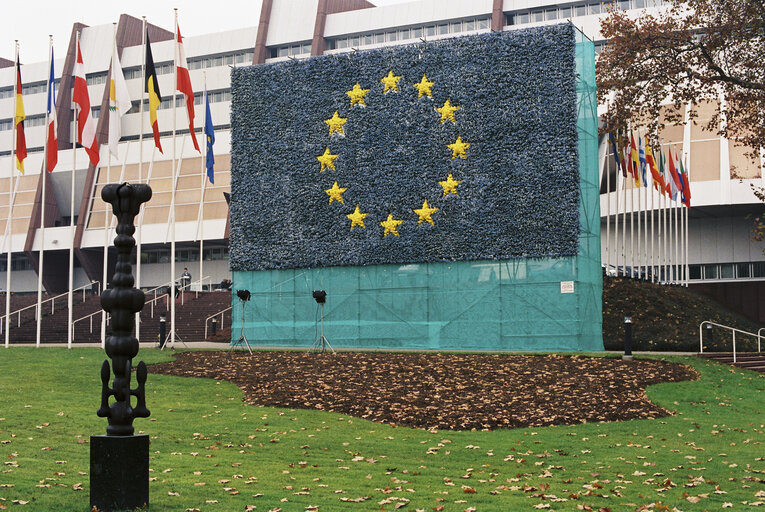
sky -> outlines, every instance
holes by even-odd
[[[75,2],[64,2],[60,0],[31,0],[29,4],[25,2],[9,2],[3,9],[3,15],[0,19],[0,57],[13,60],[14,40],[19,39],[21,62],[45,62],[48,58],[48,36],[52,34],[56,56],[63,56],[64,49],[68,44],[73,23],[78,22],[91,26],[117,22],[120,14],[125,13],[140,18],[145,15],[148,21],[169,30],[173,29],[174,21],[173,7],[179,8],[179,25],[184,36],[192,36],[241,28],[258,26],[261,0],[176,0],[172,2],[164,0],[132,0],[128,2],[116,2],[112,0],[79,0]],[[412,0],[371,0],[377,5],[386,5]]]

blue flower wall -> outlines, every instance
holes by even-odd
[[[576,256],[580,231],[575,44],[574,28],[567,24],[532,29],[486,34],[242,68],[232,69],[232,151],[230,261],[234,271],[358,265]]]

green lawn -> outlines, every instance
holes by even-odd
[[[151,419],[135,420],[136,430],[151,435],[151,510],[256,511],[327,511],[394,510],[399,507],[405,511],[633,510],[659,503],[682,510],[749,509],[756,504],[765,505],[765,377],[698,359],[675,357],[677,361],[695,366],[701,374],[700,381],[657,385],[647,391],[651,399],[676,413],[663,419],[485,432],[424,431],[393,427],[325,412],[251,407],[241,403],[242,393],[232,384],[207,380],[150,375],[147,386]],[[0,352],[0,510],[87,510],[89,501],[89,435],[105,433],[106,421],[95,416],[100,397],[99,367],[104,353],[95,349],[12,348]],[[148,363],[165,360],[172,355],[149,349],[138,355]]]

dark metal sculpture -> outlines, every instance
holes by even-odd
[[[131,185],[126,183],[105,185],[101,195],[104,201],[111,204],[118,222],[114,242],[117,252],[116,268],[112,280],[112,287],[101,294],[101,305],[111,316],[112,335],[108,336],[105,343],[106,355],[112,359],[114,375],[113,386],[109,388],[110,368],[108,360],[103,361],[101,372],[102,388],[101,405],[96,415],[108,418],[107,436],[129,436],[134,434],[133,419],[140,417],[148,417],[150,413],[145,404],[145,384],[148,370],[142,360],[136,370],[137,389],[130,389],[132,359],[138,354],[139,344],[133,333],[135,313],[141,310],[145,301],[144,292],[134,287],[131,262],[131,253],[135,245],[133,235],[135,231],[134,220],[142,204],[151,198],[152,192],[150,186],[141,184]],[[131,406],[131,395],[137,398],[136,407]],[[114,396],[115,402],[109,407],[109,396]]]

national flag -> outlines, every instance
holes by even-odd
[[[690,208],[690,204],[691,194],[689,181],[688,177],[688,173],[685,171],[682,158],[680,160],[680,164],[679,171],[681,176],[681,180],[683,185],[682,196],[682,200],[686,207]]]
[[[192,87],[186,58],[179,27],[177,27],[176,41],[177,46],[176,74],[177,78],[176,89],[184,95],[189,121],[189,130],[194,147],[199,152],[201,152],[196,138],[194,124],[194,95]]]
[[[116,46],[114,44],[111,67],[111,76],[109,88],[109,123],[108,144],[110,152],[116,157],[118,157],[118,145],[121,135],[121,117],[125,115],[131,108],[132,104],[122,70]]]
[[[621,169],[622,167],[620,155],[617,143],[615,138],[612,132],[609,132],[609,140],[612,149],[617,170]],[[624,173],[624,177],[626,177],[626,173]]]
[[[647,177],[646,173],[647,163],[646,158],[645,143],[643,138],[638,134],[638,148],[639,158],[640,172],[643,186],[647,188]]]
[[[663,189],[662,193],[666,194],[669,198],[672,195],[670,182],[671,183],[672,179],[667,168],[666,159],[664,154],[664,150],[659,147],[659,171],[662,176]]]
[[[16,68],[17,73],[16,80],[16,110],[14,123],[16,127],[16,168],[23,174],[25,173],[23,160],[26,158],[27,154],[24,126],[25,113],[24,109],[22,93],[22,84],[20,72],[20,64],[17,59]]]
[[[663,193],[665,185],[657,164],[651,147],[646,139],[645,145],[646,151],[646,161],[650,170],[652,176],[654,189],[659,191]]]
[[[675,163],[675,157],[672,150],[671,145],[668,149],[669,170],[671,178],[672,178],[670,182],[671,186],[671,194],[673,200],[677,200],[677,195],[682,189],[682,182],[677,170]]]
[[[630,171],[633,176],[634,183],[636,187],[640,187],[641,183],[638,170],[639,168],[639,159],[637,147],[633,132],[630,135],[630,160],[631,158]]]
[[[91,109],[84,64],[79,43],[78,41],[77,48],[77,59],[74,68],[74,87],[72,101],[76,104],[79,111],[77,114],[77,125],[78,137],[77,142],[84,147],[90,159],[92,165],[97,165],[100,159],[96,131],[96,124],[91,114]]]
[[[214,130],[214,126],[210,114],[209,97],[205,91],[205,124],[204,131],[206,138],[206,166],[208,178],[211,184],[214,184],[214,159],[213,146],[215,141]]]
[[[146,36],[145,76],[146,77],[145,90],[149,95],[150,119],[155,143],[155,145],[162,154],[163,152],[160,141],[158,124],[157,119],[157,111],[162,100],[150,46],[149,36],[147,29]]]
[[[51,62],[49,78],[47,88],[48,95],[47,100],[48,129],[47,138],[47,168],[48,172],[52,172],[57,164],[58,153],[57,126],[55,98],[55,88],[54,57],[53,50],[51,47]]]

